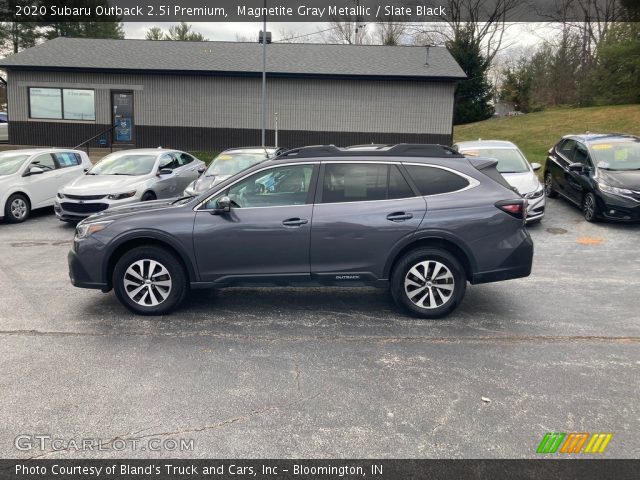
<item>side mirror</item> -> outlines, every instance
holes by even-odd
[[[173,172],[173,170],[168,168],[162,168],[164,169],[160,169],[157,174],[158,176],[167,175],[171,175]]]
[[[231,201],[229,197],[228,196],[224,196],[219,199],[218,199],[216,203],[216,208],[211,212],[214,214],[228,213],[231,209]]]
[[[86,173],[91,169],[89,168],[85,168],[82,170]]]
[[[583,163],[575,162],[568,165],[568,169],[570,172],[583,173],[584,171],[584,167]]]
[[[533,170],[536,171],[540,170],[541,169],[541,165],[539,163],[535,162],[531,164]]]
[[[40,174],[44,173],[44,169],[41,167],[35,166],[31,166],[28,171],[28,175],[33,175]]]
[[[200,174],[198,175],[201,175],[206,171],[207,167],[201,167],[196,171]]]

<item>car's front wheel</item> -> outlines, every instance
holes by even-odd
[[[142,203],[143,202],[148,201],[153,201],[157,199],[156,195],[152,192],[145,192],[141,198]]]
[[[27,197],[21,194],[17,193],[10,196],[6,202],[4,212],[6,220],[10,223],[20,223],[24,221],[29,217],[31,209],[30,208],[30,203]]]
[[[466,278],[464,270],[457,258],[448,251],[436,248],[422,248],[407,253],[398,261],[393,270],[391,280],[391,292],[396,303],[403,307],[414,315],[424,318],[440,318],[452,312],[460,303],[464,296],[466,288]]]
[[[113,273],[112,281],[116,295],[122,304],[134,312],[143,315],[158,315],[167,313],[177,307],[183,300],[187,291],[187,277],[180,261],[170,252],[162,248],[152,246],[135,248],[125,254],[117,261]]]
[[[545,174],[544,181],[544,191],[546,196],[550,198],[555,198],[559,195],[558,194],[555,190],[553,184],[553,177],[550,171]]]
[[[585,219],[589,222],[596,222],[599,218],[598,206],[596,198],[593,193],[589,192],[584,196],[582,206],[583,215]]]

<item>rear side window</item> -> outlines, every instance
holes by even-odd
[[[322,197],[322,203],[336,203],[362,201],[371,201],[391,199],[410,198],[416,196],[396,165],[380,164],[326,164],[324,173]]]
[[[411,165],[404,165],[416,185],[422,196],[441,194],[453,192],[466,188],[469,184],[468,180],[461,176],[450,171],[435,167]]]
[[[175,154],[178,160],[180,166],[184,166],[192,162],[194,159],[191,155],[184,153],[180,152],[182,153],[177,153]]]
[[[81,164],[81,160],[79,155],[75,153],[71,152],[63,152],[59,153],[55,153],[54,155],[60,168],[76,166]]]

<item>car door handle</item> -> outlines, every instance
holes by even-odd
[[[285,220],[281,223],[285,226],[300,226],[308,223],[308,220],[306,219],[295,218],[291,218],[286,220]]]
[[[391,221],[395,222],[399,222],[411,219],[414,216],[410,213],[400,212],[396,212],[389,214],[386,218]]]

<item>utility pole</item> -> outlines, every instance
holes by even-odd
[[[267,0],[264,0],[263,23],[262,41],[263,51],[263,60],[262,83],[262,122],[261,143],[262,147],[265,147],[266,143],[266,49],[267,41],[266,18],[266,14]]]

